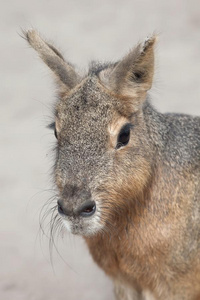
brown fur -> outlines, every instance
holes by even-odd
[[[193,187],[187,187],[188,179],[181,178],[181,187],[183,190],[181,197],[179,207],[176,202],[167,205],[167,214],[165,204],[158,206],[159,200],[155,199],[162,196],[171,199],[175,197],[172,183],[170,179],[170,187],[168,191],[163,181],[169,179],[167,174],[159,174],[160,180],[157,177],[157,185],[153,188],[147,189],[147,195],[138,196],[137,212],[129,207],[127,212],[123,211],[121,217],[110,219],[109,220],[112,225],[111,230],[112,238],[107,234],[86,239],[91,252],[96,262],[105,270],[107,274],[114,278],[119,277],[135,287],[139,291],[147,289],[155,292],[156,299],[196,299],[191,297],[191,292],[197,294],[199,290],[200,274],[199,276],[200,266],[196,263],[200,259],[199,254],[194,258],[192,252],[190,257],[185,257],[178,242],[182,244],[180,240],[185,238],[182,234],[185,230],[181,224],[187,224],[186,211],[190,210],[190,204],[185,200],[185,196],[193,190]],[[173,297],[173,293],[180,293],[179,298]],[[170,287],[173,282],[174,287],[174,291],[170,291]],[[178,253],[177,257],[171,256],[174,251]],[[144,202],[148,198],[148,204]],[[187,246],[192,248],[192,244]],[[163,193],[160,192],[163,187]],[[178,180],[176,177],[176,185]],[[115,197],[113,200],[117,202]],[[122,217],[126,215],[126,219]]]

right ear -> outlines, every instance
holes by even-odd
[[[120,61],[112,66],[104,70],[100,74],[100,79],[108,90],[121,97],[127,109],[133,110],[138,108],[145,100],[147,91],[151,88],[153,79],[154,71],[154,47],[156,40],[156,36],[154,35],[139,44]]]
[[[63,56],[60,54],[58,50],[54,48],[54,47],[43,40],[38,33],[34,30],[28,30],[28,31],[24,33],[26,39],[33,48],[37,51],[39,55],[48,67],[53,71],[56,76],[58,84],[61,89],[61,92],[68,92],[80,82],[80,79],[78,74],[77,74],[72,66],[64,60]]]

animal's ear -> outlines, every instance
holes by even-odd
[[[154,69],[154,47],[156,39],[156,35],[146,39],[144,42],[139,44],[127,55],[112,68],[109,70],[102,71],[105,73],[100,74],[100,78],[108,89],[109,89],[117,95],[125,97],[137,98],[144,99],[147,91],[151,88],[153,79]]]
[[[56,76],[58,84],[62,91],[60,92],[67,92],[77,85],[79,82],[79,77],[72,66],[64,60],[63,56],[60,54],[58,50],[48,43],[43,40],[38,33],[34,30],[30,30],[24,33],[25,37],[29,43],[38,53],[41,58],[54,73]]]

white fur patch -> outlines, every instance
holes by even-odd
[[[155,298],[149,290],[144,290],[142,293],[143,299],[146,300],[155,300]]]
[[[64,219],[62,219],[62,221],[64,225],[69,232],[71,232],[71,228],[70,223],[68,220]]]

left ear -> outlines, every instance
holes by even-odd
[[[26,32],[24,32],[25,37],[31,46],[37,51],[39,55],[48,67],[52,70],[55,75],[56,76],[58,85],[60,89],[60,94],[65,93],[63,92],[68,92],[73,88],[80,82],[80,78],[78,74],[76,72],[72,65],[65,61],[63,57],[56,48],[45,41],[41,38],[37,31],[33,30],[29,30]]]
[[[156,35],[146,39],[144,42],[139,44],[127,55],[112,68],[112,70],[101,71],[105,73],[100,73],[100,77],[107,88],[113,92],[117,95],[127,97],[145,97],[147,91],[151,88],[153,79],[154,71],[154,46],[156,41]]]

